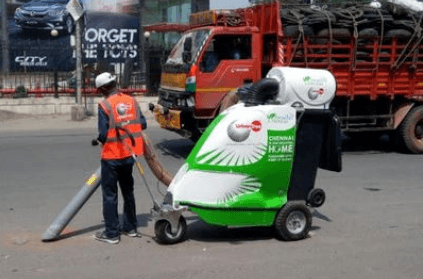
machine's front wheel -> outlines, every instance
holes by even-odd
[[[155,234],[157,239],[159,243],[166,244],[174,244],[182,240],[187,230],[187,226],[185,218],[182,215],[179,220],[178,229],[176,233],[177,234],[173,234],[171,230],[171,225],[169,221],[165,220],[160,220],[155,223]]]
[[[288,241],[304,239],[307,236],[312,224],[312,217],[310,211],[305,204],[296,202],[289,202],[284,206],[282,207],[275,218],[274,227],[278,238]]]

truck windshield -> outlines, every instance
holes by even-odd
[[[204,44],[205,41],[208,37],[210,33],[210,29],[201,29],[203,30],[198,30],[190,32],[184,34],[175,46],[171,52],[166,63],[167,64],[179,65],[184,64],[183,56],[188,54],[189,59],[188,63],[195,63],[198,57],[200,50]],[[192,39],[192,43],[190,52],[184,54],[184,49],[185,41],[188,37]]]

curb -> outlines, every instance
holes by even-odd
[[[93,103],[91,116],[85,117],[84,119],[77,121],[72,120],[71,108],[75,106],[74,100],[65,107],[67,105],[60,104],[60,110],[48,110],[51,106],[55,105],[54,100],[57,102],[57,99],[52,100],[39,100],[38,103],[33,100],[27,100],[22,105],[22,100],[17,104],[10,104],[10,102],[4,102],[4,99],[0,99],[0,118],[1,122],[0,129],[1,133],[9,132],[36,131],[67,130],[71,129],[78,130],[91,130],[93,134],[97,133],[97,99]],[[142,96],[137,96],[136,98],[147,121],[148,127],[154,127],[159,125],[155,120],[152,112],[148,110],[148,104],[152,103],[156,104],[158,97]],[[104,98],[99,98],[98,101],[102,100]]]
[[[51,97],[43,97],[41,98],[32,97],[28,98],[15,99],[5,98],[0,98],[0,111],[12,112],[13,113],[31,115],[51,115],[70,114],[73,107],[77,105],[74,97],[61,97],[57,98]],[[96,115],[98,111],[97,112],[98,103],[104,99],[101,97],[88,97],[82,99],[82,104],[90,114]],[[157,104],[158,96],[134,96],[139,103],[142,111],[144,112],[148,110],[148,104],[151,103]]]

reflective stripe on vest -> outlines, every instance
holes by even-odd
[[[109,119],[109,128],[107,132],[106,141],[103,146],[101,156],[102,159],[109,160],[123,159],[131,156],[132,152],[136,155],[144,155],[144,143],[142,137],[142,127],[140,119],[140,111],[139,106],[135,99],[127,95],[121,93],[117,93],[104,100],[99,104],[108,117]],[[130,133],[134,139],[135,145],[133,146],[130,137],[126,132],[127,131]],[[123,127],[126,131],[119,129]]]

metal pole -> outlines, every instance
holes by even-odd
[[[42,241],[48,241],[53,240],[58,238],[60,234],[82,207],[88,200],[100,185],[101,179],[101,167],[99,167],[87,180],[79,191],[68,204],[59,214],[44,233],[42,237]]]
[[[82,76],[82,43],[81,36],[82,22],[82,18],[81,16],[76,23],[76,36],[75,34],[76,40],[76,89],[77,103],[78,105],[82,105],[82,96],[81,92]]]
[[[56,59],[55,58],[56,62],[56,63],[54,71],[54,96],[55,98],[59,98],[58,89],[58,73],[57,58]],[[57,54],[56,55],[57,57]]]
[[[142,16],[143,10],[144,0],[139,0],[139,56],[140,68],[142,73],[145,73],[145,60],[144,41],[144,33]]]
[[[150,49],[149,36],[146,36],[145,40],[146,54],[145,64],[146,68],[146,85],[147,95],[152,95],[151,88],[151,83],[150,60]]]
[[[1,12],[2,36],[1,40],[2,44],[2,72],[6,74],[9,70],[9,40],[8,36],[7,15],[7,6],[6,1],[2,0],[1,0],[0,7]]]
[[[58,89],[58,56],[57,52],[54,55],[54,78],[54,96],[55,98],[59,98]],[[60,48],[57,40],[58,32],[57,30],[53,29],[50,34],[53,38],[54,42],[53,44],[57,51],[59,51]]]

